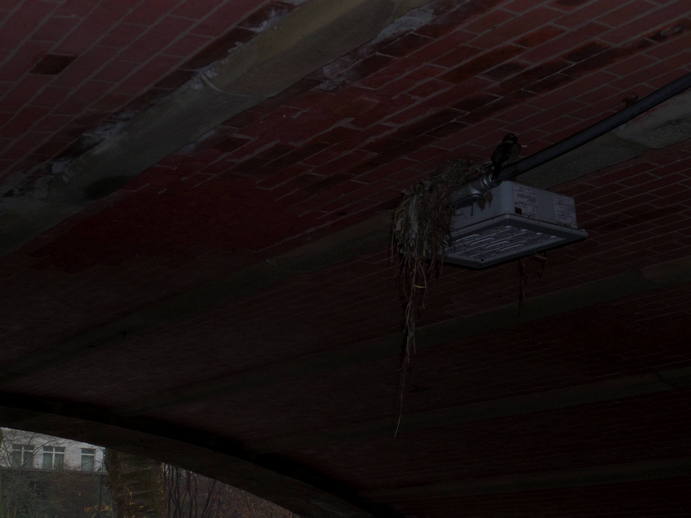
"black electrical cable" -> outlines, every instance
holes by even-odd
[[[652,108],[691,87],[691,72],[671,82],[619,112],[559,142],[502,169],[492,183],[496,184],[502,181],[512,179],[526,172],[585,144],[629,121]]]

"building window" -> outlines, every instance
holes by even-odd
[[[64,455],[65,449],[64,447],[44,446],[43,451],[42,468],[49,470],[59,470],[63,469],[64,463]]]
[[[13,467],[31,468],[33,467],[34,453],[34,448],[30,445],[14,444],[12,449],[11,456],[11,463]]]
[[[82,448],[81,451],[81,471],[95,471],[95,457],[96,449]]]

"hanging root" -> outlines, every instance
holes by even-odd
[[[529,279],[529,274],[527,268],[528,263],[526,258],[520,258],[517,262],[518,266],[519,278],[518,312],[519,318],[522,314],[522,310],[526,296],[526,291]],[[533,254],[530,258],[539,263],[540,268],[536,275],[538,279],[542,279],[546,268],[547,260],[546,252]]]
[[[391,249],[392,257],[396,258],[399,265],[399,276],[402,296],[404,301],[403,344],[399,378],[397,417],[393,437],[397,437],[400,429],[408,383],[412,369],[412,359],[416,351],[416,323],[425,305],[425,298],[430,285],[440,274],[444,259],[444,252],[449,243],[451,219],[454,211],[451,201],[452,193],[467,182],[487,172],[487,164],[479,165],[462,159],[448,164],[428,179],[420,182],[406,195],[394,212]]]

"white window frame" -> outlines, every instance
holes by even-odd
[[[64,469],[65,453],[65,447],[57,446],[43,446],[42,451],[42,469],[49,470],[54,470],[56,471]]]
[[[35,451],[33,446],[30,444],[12,444],[11,463],[12,467],[18,468],[29,469],[33,468]],[[16,461],[16,456],[19,452],[19,462]]]
[[[96,448],[81,448],[81,471],[96,471]],[[91,465],[91,469],[85,469],[85,459],[90,459]]]

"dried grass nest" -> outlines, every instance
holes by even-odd
[[[439,275],[444,261],[445,251],[449,243],[451,218],[454,212],[451,195],[466,183],[488,172],[490,166],[466,160],[455,160],[444,165],[427,179],[420,181],[405,195],[393,214],[391,252],[399,267],[399,280],[404,309],[402,358],[400,369],[398,400],[398,412],[394,433],[396,438],[400,427],[412,358],[416,350],[416,322],[425,306],[425,297],[430,286]]]

